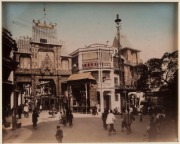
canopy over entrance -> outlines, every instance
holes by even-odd
[[[73,110],[79,112],[84,112],[86,113],[91,111],[89,110],[93,107],[97,100],[97,92],[96,79],[92,76],[90,72],[88,72],[84,73],[72,74],[72,75],[68,77],[67,81],[68,87],[69,95],[73,95],[71,97],[73,101],[71,102],[70,107],[73,107]]]
[[[68,77],[67,81],[71,81],[82,80],[92,80],[96,81],[94,77],[92,76],[90,72],[85,73],[73,74],[72,75]]]

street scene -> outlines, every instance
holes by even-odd
[[[57,141],[55,137],[56,131],[56,126],[59,125],[63,131],[63,142],[66,143],[82,143],[86,142],[91,143],[117,142],[148,142],[147,130],[146,128],[149,122],[149,116],[144,116],[142,122],[139,121],[140,117],[139,116],[135,116],[135,120],[132,124],[132,132],[131,134],[127,134],[125,130],[122,133],[121,124],[122,120],[120,115],[116,115],[117,121],[116,119],[115,124],[114,126],[116,130],[116,134],[114,134],[110,136],[108,135],[108,131],[103,128],[103,123],[101,117],[98,115],[95,116],[90,114],[79,114],[75,113],[74,116],[73,125],[71,128],[68,123],[67,126],[62,125],[64,124],[59,124],[59,116],[58,114],[53,117],[50,116],[47,111],[43,111],[38,119],[38,126],[37,130],[34,130],[32,126],[31,115],[30,113],[30,118],[22,118],[22,124],[23,122],[21,129],[18,129],[15,133],[10,129],[7,130],[8,134],[3,137],[5,143],[45,143],[43,142],[50,143],[56,143]],[[171,138],[164,135],[163,137],[159,138],[159,141],[166,140],[177,141],[175,137],[171,134]],[[173,133],[171,132],[172,124],[169,128],[168,124],[166,128],[168,134]]]
[[[95,3],[78,3],[54,2],[44,3],[40,2],[36,3],[32,2],[2,2],[2,45],[2,143],[91,143],[136,142],[178,142],[179,138],[178,107],[178,25],[177,17],[178,4],[174,2],[166,3],[125,3],[121,2],[113,3]]]

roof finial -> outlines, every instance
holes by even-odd
[[[45,13],[46,10],[46,6],[45,8],[46,3],[44,3],[44,16],[46,16],[46,11]]]

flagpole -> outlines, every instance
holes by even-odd
[[[46,12],[46,6],[45,8],[46,3],[44,3],[44,16],[46,16],[45,10]]]

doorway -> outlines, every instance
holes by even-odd
[[[110,96],[108,95],[104,95],[104,108],[108,109],[109,111],[110,107]]]

